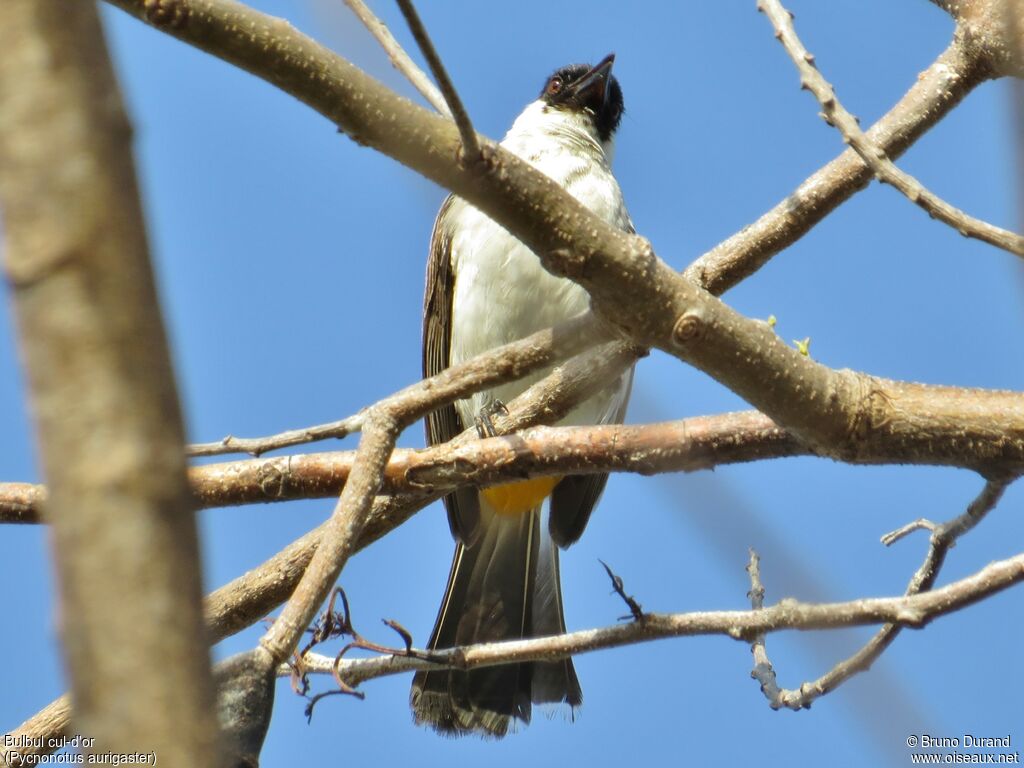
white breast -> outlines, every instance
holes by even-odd
[[[572,281],[550,275],[526,246],[475,208],[458,199],[450,212],[455,222],[451,250],[455,278],[452,323],[451,362],[456,363],[568,319],[588,309],[589,295]],[[632,227],[620,191],[608,165],[610,148],[602,146],[580,118],[535,102],[518,118],[501,145],[546,174],[606,222],[624,229]],[[562,424],[597,424],[609,421],[623,402],[626,380],[578,407]],[[470,426],[482,407],[497,398],[507,403],[548,372],[544,371],[522,380],[504,385],[456,404],[463,423]]]

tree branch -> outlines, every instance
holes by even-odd
[[[973,51],[973,55],[986,62],[995,76],[1024,77],[1024,17],[1021,0],[931,0],[957,21],[957,33]]]
[[[615,472],[655,473],[704,469],[731,463],[817,453],[756,410],[647,425],[540,428],[506,437],[478,440],[474,430],[467,430],[458,440],[421,450],[396,450],[384,471],[382,492],[434,498],[464,484],[486,485],[528,476]],[[968,468],[990,475],[1024,474],[1024,397],[1016,393],[890,383],[889,388],[878,388],[860,402],[852,446],[844,460],[856,464],[895,463]],[[189,469],[189,479],[200,508],[337,496],[352,467],[352,451],[282,456],[199,466]],[[601,381],[582,357],[566,363],[544,387],[531,395],[533,414],[524,423],[550,422],[570,407],[559,387],[572,386],[575,398],[583,398],[585,380]],[[40,523],[45,487],[23,483],[0,483],[0,523]],[[633,360],[627,355],[615,361],[616,371]],[[514,431],[497,419],[502,435]]]
[[[696,470],[762,458],[802,455],[808,453],[794,438],[758,412],[750,411],[639,426],[610,425],[590,427],[537,427],[509,436],[442,444],[422,450],[396,449],[384,473],[382,493],[434,497],[464,485],[490,485],[531,476],[627,471],[645,474]],[[351,470],[354,452],[342,452],[294,455],[199,466],[190,469],[190,482],[200,508],[206,508],[338,496]],[[20,483],[0,483],[0,522],[39,523],[45,487]]]

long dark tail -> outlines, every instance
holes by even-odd
[[[430,649],[564,633],[557,550],[550,538],[541,534],[540,507],[528,513],[514,516],[497,514],[482,508],[482,532],[472,547],[457,545],[445,595],[429,645]],[[500,738],[507,733],[513,718],[529,723],[532,703],[567,703],[574,708],[582,702],[582,693],[571,659],[561,661],[518,663],[481,668],[466,672],[443,670],[417,673],[412,683],[411,702],[415,720],[447,735],[475,734]]]

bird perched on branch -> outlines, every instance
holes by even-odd
[[[607,475],[536,478],[482,489],[464,487],[444,498],[450,526],[457,543],[446,592],[428,647],[441,648],[565,633],[556,545],[564,548],[578,540],[605,486]],[[424,305],[423,368],[425,376],[578,315],[590,307],[587,291],[572,281],[549,274],[532,251],[486,215],[458,197],[449,196],[440,208],[431,240]],[[622,89],[611,73],[614,54],[594,66],[572,65],[557,70],[546,81],[541,94],[518,117],[500,145],[546,174],[600,218],[628,232],[634,231],[618,184],[611,171],[613,138],[623,113]],[[529,723],[532,703],[566,703],[573,709],[582,702],[582,692],[571,659],[561,661],[513,663],[465,671],[440,670],[417,673],[412,684],[411,703],[416,721],[449,735],[474,734],[497,737],[505,735],[514,719]],[[549,373],[548,369],[442,408],[427,417],[427,439],[431,445],[446,442],[474,423],[489,425],[489,414]],[[617,381],[578,405],[560,424],[602,424],[622,422],[632,382],[632,368]],[[547,525],[542,525],[542,505],[549,498]]]

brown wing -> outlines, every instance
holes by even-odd
[[[580,538],[605,487],[608,478],[607,474],[567,475],[554,488],[551,498],[549,522],[549,532],[554,542],[563,549],[574,543]],[[628,388],[622,404],[610,423],[623,423],[632,382],[632,369],[625,374],[624,386]]]
[[[452,313],[455,277],[451,262],[451,227],[450,216],[455,197],[450,195],[441,206],[432,233],[427,268],[423,320],[423,376],[428,377],[447,369],[450,364]],[[454,537],[466,544],[472,543],[479,531],[479,501],[476,488],[459,488],[444,498],[450,527]],[[465,428],[453,403],[429,413],[426,419],[426,437],[429,445],[444,443],[461,433]]]

